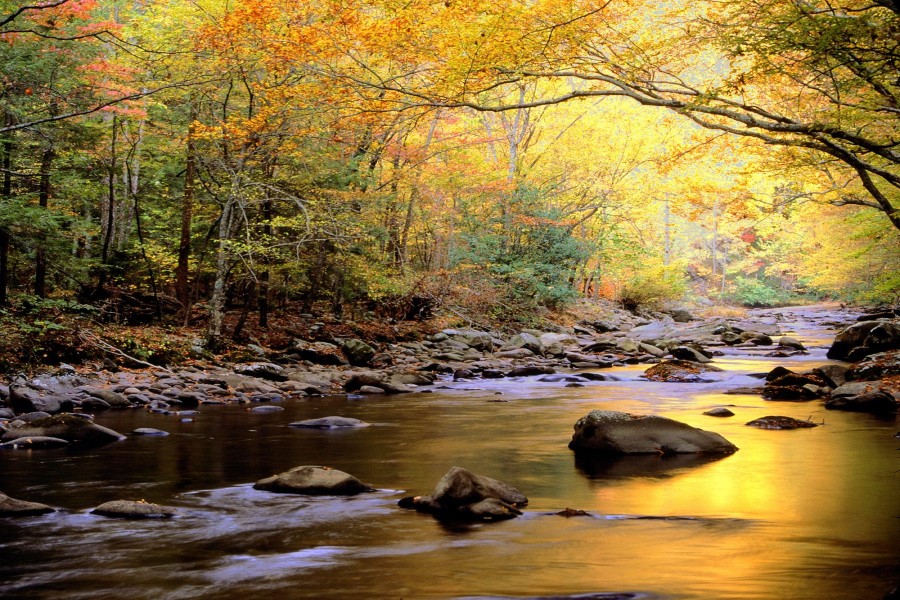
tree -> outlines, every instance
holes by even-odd
[[[597,5],[573,3],[563,6],[548,1],[514,7],[514,17],[502,21],[486,6],[449,28],[407,27],[407,48],[433,47],[439,56],[418,70],[399,71],[397,63],[364,74],[341,72],[334,76],[377,93],[382,103],[398,111],[421,105],[499,112],[605,96],[624,96],[641,104],[669,109],[705,128],[745,137],[787,151],[791,159],[831,173],[825,199],[837,204],[854,204],[878,210],[899,230],[900,160],[897,114],[900,109],[900,84],[896,77],[900,16],[896,2],[848,0],[840,4],[778,0],[747,0],[726,5],[709,1],[685,9],[642,6],[623,0]],[[399,25],[421,12],[430,18],[436,11],[413,1],[401,10],[375,10],[382,20]],[[526,100],[510,101],[496,89],[513,89],[533,81],[561,83],[539,87],[541,93]],[[449,3],[444,19],[456,14],[456,3]]]

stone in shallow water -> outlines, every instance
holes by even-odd
[[[43,504],[15,499],[0,492],[0,517],[19,516],[36,516],[56,511],[54,508]]]
[[[708,416],[721,417],[727,417],[734,416],[734,412],[729,409],[724,407],[717,407],[704,412],[703,414]]]
[[[738,448],[717,433],[705,431],[671,419],[653,415],[645,416],[616,411],[595,410],[578,420],[574,426],[575,431],[569,444],[569,448],[576,451],[584,451],[608,454],[663,454],[698,453],[731,454]]]
[[[260,480],[254,485],[254,489],[280,493],[289,493],[313,495],[355,495],[360,493],[374,491],[374,488],[363,483],[355,477],[344,472],[324,466],[300,466],[283,473]]]
[[[878,390],[854,396],[841,396],[832,398],[825,402],[825,409],[880,414],[896,412],[900,406],[893,396],[886,392],[879,390]]]
[[[746,425],[762,429],[779,430],[789,430],[801,428],[811,428],[819,425],[807,420],[801,420],[783,416],[767,416],[750,421]]]
[[[148,519],[169,518],[176,515],[177,511],[173,508],[143,501],[116,500],[102,504],[91,511],[94,514],[111,518],[132,519]]]
[[[329,416],[315,419],[311,419],[290,423],[290,427],[307,428],[318,428],[322,429],[339,428],[368,427],[370,424],[364,421],[352,418],[337,416]]]
[[[97,446],[126,439],[122,435],[112,430],[93,423],[89,420],[75,414],[63,413],[39,419],[19,427],[12,428],[2,435],[2,441],[10,441],[15,439],[44,436],[64,439],[73,444],[88,446]]]
[[[132,431],[132,435],[145,436],[168,436],[169,433],[165,431],[153,428],[138,428]]]
[[[249,412],[256,413],[269,413],[281,412],[285,409],[280,406],[270,405],[261,405],[263,406],[258,406],[248,409]]]
[[[721,368],[711,365],[685,360],[676,359],[676,360],[663,361],[645,370],[644,374],[650,381],[671,382],[700,383],[713,381],[711,379],[701,376],[705,373],[710,372],[722,372]]]
[[[510,519],[522,514],[519,509],[528,503],[527,497],[514,487],[489,477],[481,476],[459,467],[452,467],[439,481],[430,495],[409,497],[400,500],[399,506],[433,514],[440,519],[470,521],[496,521]]]

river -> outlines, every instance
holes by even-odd
[[[122,432],[148,426],[170,431],[169,437],[129,437],[128,441],[80,452],[57,450],[0,452],[0,489],[13,497],[46,503],[64,509],[42,517],[0,520],[0,597],[21,599],[342,598],[504,598],[620,595],[648,599],[879,599],[900,580],[900,470],[896,421],[859,414],[825,411],[820,402],[767,402],[756,396],[722,394],[727,389],[759,382],[749,376],[782,365],[803,370],[827,362],[823,355],[834,334],[820,324],[835,316],[822,309],[784,310],[782,325],[811,347],[810,355],[776,359],[733,348],[714,363],[727,369],[715,383],[674,385],[640,380],[645,365],[603,371],[620,378],[576,388],[524,378],[449,383],[431,393],[376,397],[327,397],[285,401],[281,413],[253,414],[242,405],[204,406],[194,422],[138,410],[100,413],[96,422]],[[566,446],[576,419],[597,408],[667,416],[720,433],[741,448],[736,454],[718,459],[634,457],[596,464],[580,463]],[[454,464],[511,483],[531,500],[522,517],[499,523],[453,526],[396,506],[400,496],[427,493]],[[303,464],[324,464],[352,473],[379,491],[350,498],[292,496],[254,491],[255,480]],[[91,508],[112,499],[142,499],[177,507],[181,515],[166,521],[119,521],[89,514]],[[289,422],[330,415],[349,416],[374,424],[351,432],[290,429]],[[796,431],[767,431],[744,426],[751,419],[772,414],[811,419],[824,425]],[[728,404],[737,416],[723,419],[701,415],[705,409]],[[589,511],[590,516],[567,518],[551,514],[568,507]]]

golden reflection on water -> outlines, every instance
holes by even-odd
[[[239,407],[208,408],[193,424],[181,424],[142,412],[109,413],[103,417],[114,429],[128,431],[138,426],[170,426],[173,434],[164,440],[132,439],[120,447],[76,456],[49,453],[39,462],[20,455],[0,455],[0,463],[25,496],[78,510],[121,495],[124,490],[167,504],[179,490],[220,489],[216,502],[191,508],[191,495],[174,498],[189,507],[174,529],[152,523],[135,535],[124,531],[116,549],[118,563],[149,597],[157,590],[185,594],[185,578],[198,583],[198,596],[227,600],[276,592],[285,598],[450,598],[475,594],[524,597],[609,592],[642,592],[653,598],[733,600],[879,598],[900,579],[893,556],[900,556],[900,490],[894,422],[880,422],[866,415],[828,413],[819,402],[765,402],[758,397],[720,394],[735,382],[695,387],[651,384],[627,379],[573,390],[534,382],[479,383],[481,391],[452,391],[355,401],[332,397],[286,404],[282,416],[250,417]],[[631,457],[610,461],[582,461],[566,448],[575,420],[595,407],[658,414],[722,434],[741,449],[726,457]],[[450,466],[460,465],[518,486],[531,500],[524,516],[509,522],[460,528],[438,523],[432,517],[395,508],[401,495],[427,493]],[[97,580],[122,576],[116,569],[84,571],[80,565],[56,565],[76,543],[84,556],[104,550],[118,525],[78,519],[52,527],[36,525],[21,536],[21,570],[39,568],[70,590],[96,590]],[[321,509],[321,499],[257,498],[245,484],[299,464],[328,464],[357,475],[383,491],[370,505],[335,502]],[[350,432],[299,431],[286,422],[339,413],[375,423],[372,427]],[[826,422],[822,427],[795,431],[765,431],[744,426],[748,420],[773,414]],[[737,416],[721,419],[701,415],[705,409],[729,404]],[[567,507],[588,510],[594,517],[565,518],[547,515]],[[236,575],[229,581],[203,583],[215,572]],[[760,363],[729,359],[746,372]]]

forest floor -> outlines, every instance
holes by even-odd
[[[259,360],[261,355],[276,355],[285,351],[297,340],[332,343],[336,340],[358,338],[377,349],[393,343],[422,340],[426,336],[447,328],[474,329],[508,334],[527,329],[552,331],[561,327],[571,327],[580,322],[596,322],[628,313],[611,301],[579,299],[562,310],[529,315],[526,321],[514,322],[493,320],[490,315],[465,312],[454,307],[440,308],[426,319],[393,321],[371,313],[359,314],[352,318],[342,318],[325,312],[303,313],[296,307],[290,306],[271,313],[266,327],[260,326],[255,313],[228,312],[225,322],[225,334],[221,351],[213,355],[200,350],[206,331],[205,318],[195,318],[188,326],[177,324],[174,314],[159,321],[127,324],[105,322],[94,315],[55,304],[36,310],[0,310],[0,374],[31,373],[64,363],[91,368],[89,363],[114,362],[121,366],[133,367],[154,365],[176,367],[206,362],[224,364]],[[692,308],[692,313],[699,317],[743,318],[748,310],[739,307],[712,305]],[[649,320],[660,315],[647,313]]]
[[[197,351],[206,333],[206,323],[203,317],[193,319],[190,325],[178,324],[174,315],[164,316],[162,320],[132,324],[106,322],[85,310],[75,310],[63,303],[45,305],[38,308],[16,307],[0,311],[0,374],[9,375],[20,372],[31,372],[65,363],[76,366],[108,359],[125,366],[136,361],[162,366],[177,366],[189,364],[199,358],[224,363],[241,362],[253,359],[258,353],[254,347],[277,353],[285,350],[296,340],[331,343],[336,339],[358,338],[377,348],[388,343],[420,340],[429,335],[447,328],[464,328],[508,333],[529,328],[549,330],[559,326],[570,327],[581,321],[594,321],[606,318],[620,310],[614,303],[602,300],[578,300],[563,310],[530,315],[525,323],[500,322],[485,314],[467,314],[455,308],[438,309],[428,319],[394,321],[369,313],[345,319],[325,312],[304,313],[291,305],[270,314],[266,327],[260,327],[256,313],[242,316],[241,311],[230,311],[226,317],[223,349],[215,355],[200,356]],[[717,316],[739,316],[743,309],[721,307],[706,310],[699,316],[711,316],[710,312],[718,312]]]

